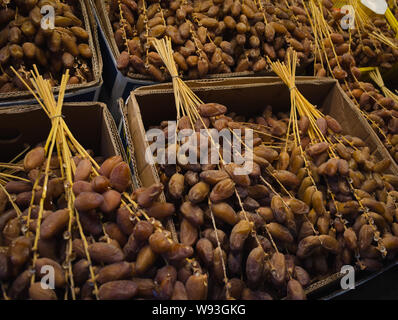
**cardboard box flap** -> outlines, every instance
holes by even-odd
[[[133,177],[135,177],[139,187],[147,187],[160,181],[158,173],[155,166],[148,163],[145,156],[145,151],[149,146],[149,145],[145,138],[145,129],[143,125],[140,113],[140,110],[135,100],[135,107],[132,113],[128,106],[131,104],[131,99],[136,99],[133,97],[128,98],[128,105],[120,104],[121,109],[125,123],[126,133],[129,136],[127,144],[130,149],[131,156],[134,164],[133,167]],[[174,241],[178,242],[178,236],[172,218],[166,219],[166,228],[170,231]],[[162,192],[159,198],[160,201],[165,202],[166,200],[164,193]]]
[[[243,79],[237,79],[236,84],[231,80],[226,80],[221,83],[206,83],[199,86],[193,85],[192,89],[205,103],[210,102],[214,102],[223,104],[228,107],[229,112],[235,112],[249,117],[260,114],[267,105],[271,105],[280,109],[280,111],[288,111],[290,107],[290,94],[289,90],[279,78],[265,78],[256,83],[248,82]],[[171,120],[176,119],[175,101],[172,88],[170,85],[161,89],[153,88],[156,86],[151,86],[140,88],[132,92],[137,101],[138,105],[142,106],[140,111],[145,122],[146,129],[154,125],[158,125],[163,119]],[[297,81],[296,84],[302,94],[308,98],[314,105],[321,105],[324,98],[332,88],[336,85],[336,80],[319,80],[315,82],[310,80],[304,81]],[[158,106],[157,111],[153,113],[153,108],[147,106],[154,106]]]
[[[266,77],[255,77],[233,78],[202,79],[197,80],[185,81],[188,86],[193,89],[204,90],[210,89],[214,87],[231,86],[237,86],[242,85],[243,87],[248,86],[261,85],[267,83],[276,83],[274,82],[282,83],[282,81],[279,77],[273,76]],[[156,91],[164,89],[165,90],[170,89],[172,83],[161,83],[163,84],[158,84],[136,88],[134,92],[139,95],[141,91],[152,90]],[[298,76],[295,81],[310,81],[313,83],[324,82],[326,81],[331,82],[335,82],[336,80],[329,78],[319,78],[307,76]]]
[[[134,110],[130,114],[128,107],[125,108],[125,112],[127,127],[129,128],[131,137],[133,137],[131,142],[134,152],[136,167],[138,171],[140,181],[142,186],[148,186],[159,181],[159,177],[156,168],[148,163],[145,156],[145,151],[149,146],[149,145],[145,138],[143,139],[135,139],[136,137],[145,137],[145,128],[141,120],[141,113],[134,96],[129,99],[129,106],[132,98],[134,101]]]
[[[132,173],[134,188],[136,189],[141,187],[143,185],[137,172],[137,167],[135,157],[135,149],[134,145],[131,140],[131,134],[130,127],[128,126],[126,121],[127,117],[127,109],[122,98],[118,100],[119,109],[122,115],[121,122],[122,130],[124,130],[120,132],[122,139],[125,139],[126,148],[123,148],[126,156],[125,160],[129,163]]]
[[[110,49],[113,56],[115,60],[120,56],[120,51],[115,39],[114,33],[107,9],[105,0],[91,0],[96,9],[97,15],[100,21],[100,25],[105,35],[106,40],[109,44]],[[275,74],[271,70],[267,69],[259,72],[248,71],[240,72],[234,72],[218,74],[210,74],[206,75],[205,79],[233,78],[238,77],[260,77],[271,76]],[[132,79],[141,81],[145,80],[149,81],[153,81],[153,78],[147,75],[136,73],[130,72],[127,72],[127,76]],[[297,66],[296,74],[306,74],[306,66],[310,65],[313,59],[309,59],[306,65],[301,65]],[[187,76],[184,76],[183,79],[187,81]]]
[[[229,112],[235,112],[248,117],[260,114],[266,105],[272,105],[275,112],[290,112],[290,92],[286,85],[278,77],[269,77],[265,78],[253,78],[225,79],[214,82],[186,82],[204,102],[214,102],[223,104],[228,107]],[[382,144],[368,123],[357,108],[345,94],[336,80],[328,78],[323,79],[307,77],[297,77],[296,85],[302,94],[314,105],[322,109],[324,114],[329,114],[340,121],[346,133],[359,137],[368,144],[372,152],[377,153],[379,159],[388,158],[392,160],[391,170],[398,173],[398,167]],[[175,101],[171,84],[163,84],[139,88],[131,93],[131,99],[136,101],[140,107],[140,114],[144,120],[145,130],[157,125],[162,121],[176,119]],[[156,112],[152,109],[157,105]]]
[[[116,126],[105,105],[101,103],[65,103],[63,109],[63,113],[66,122],[71,131],[79,142],[87,149],[93,149],[96,155],[101,155],[108,156],[116,154],[122,155],[123,151],[121,147],[121,143],[117,133]],[[32,106],[15,106],[7,108],[0,108],[0,151],[0,161],[9,161],[23,150],[27,144],[33,147],[47,138],[51,127],[51,122],[39,105]]]

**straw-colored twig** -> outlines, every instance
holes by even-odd
[[[296,53],[294,53],[291,60],[288,56],[288,61],[287,65],[279,62],[270,62],[272,68],[288,87],[290,91],[292,108],[297,110],[300,116],[306,116],[309,120],[309,125],[308,134],[312,142],[320,142],[324,141],[329,143],[328,153],[331,158],[337,158],[335,150],[336,146],[332,143],[330,139],[322,134],[316,122],[317,119],[325,117],[324,115],[311,104],[299,91],[295,84],[295,61]],[[386,251],[379,236],[380,234],[373,220],[368,214],[368,209],[363,204],[357,192],[350,179],[346,179],[349,186],[350,186],[351,192],[358,203],[363,212],[368,224],[372,227],[375,233],[375,237],[380,252],[385,255]],[[339,139],[339,134],[335,136]],[[296,117],[293,122],[297,121]],[[305,158],[305,154],[303,153],[303,157]],[[332,193],[330,189],[328,193]]]
[[[169,38],[160,40],[154,39],[153,44],[163,61],[172,77],[173,83],[173,87],[177,112],[177,119],[180,119],[181,115],[188,115],[192,125],[198,120],[202,122],[203,127],[207,130],[208,129],[198,111],[198,106],[203,103],[192,91],[178,76],[178,75],[173,57],[173,52]],[[243,207],[243,203],[237,190],[235,188],[235,193],[242,211],[246,220],[250,223],[252,236],[256,240],[259,247],[262,248],[261,244],[258,238],[257,233],[252,223],[250,222],[246,211]],[[222,259],[224,275],[224,280],[227,298],[229,298],[229,284],[226,272],[225,263],[224,259]],[[209,134],[211,144],[217,148],[221,166],[226,164],[223,159],[215,142],[213,139],[211,134]],[[277,193],[267,181],[261,176],[263,182],[277,195]],[[271,235],[267,230],[270,239],[276,252],[278,249]],[[273,269],[272,263],[270,262],[268,253],[264,252],[264,257],[269,259],[267,259],[266,263],[271,265],[271,269]],[[274,177],[277,182],[284,188],[278,179],[274,176],[272,172],[268,173]],[[221,245],[218,240],[217,246],[221,249]],[[216,227],[213,223],[213,227],[216,231]],[[247,149],[247,151],[253,151],[248,149]],[[288,191],[285,192],[290,195]]]
[[[380,72],[378,68],[375,69],[377,70],[369,72],[369,75],[374,82],[378,85],[386,97],[388,97],[394,100],[394,102],[398,104],[398,96],[391,91],[390,89],[385,86],[383,79]]]

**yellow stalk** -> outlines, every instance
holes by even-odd
[[[385,86],[383,79],[380,72],[378,68],[376,68],[376,70],[369,73],[369,75],[374,82],[378,85],[386,97],[388,97],[394,100],[395,103],[398,103],[398,96]]]

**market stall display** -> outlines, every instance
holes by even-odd
[[[398,264],[398,95],[395,78],[398,67],[397,1],[337,0],[203,0],[0,0],[0,191],[0,300],[299,300],[336,297],[348,266],[354,273],[358,285]],[[107,82],[101,97],[108,104],[84,102],[98,97],[103,75]],[[103,73],[97,30],[106,61]],[[50,284],[43,286],[49,269]],[[120,122],[119,133],[112,118]],[[81,102],[69,105],[70,98]]]
[[[211,98],[218,103],[203,104],[178,78],[173,78],[174,88],[160,85],[137,90],[131,97],[125,114],[135,148],[136,169],[144,185],[158,177],[165,187],[167,201],[174,202],[177,209],[176,226],[181,241],[196,245],[196,253],[209,272],[209,297],[215,299],[228,298],[231,293],[233,298],[266,299],[272,297],[305,298],[305,287],[313,283],[308,292],[318,289],[333,279],[343,264],[358,264],[359,268],[378,269],[392,257],[383,260],[386,250],[382,238],[389,247],[390,233],[376,232],[378,222],[374,210],[367,207],[372,201],[384,202],[374,193],[376,189],[366,191],[368,173],[376,179],[379,164],[382,171],[387,170],[385,178],[394,180],[397,169],[364,120],[355,129],[350,122],[360,115],[339,90],[328,94],[329,101],[318,96],[327,86],[322,87],[322,81],[310,94],[330,114],[325,117],[294,89],[297,100],[297,112],[289,113],[289,108],[271,94],[283,95],[284,90],[280,83],[261,84],[242,81],[196,86],[195,93]],[[161,164],[149,170],[144,150],[149,147],[144,138],[144,125],[146,129],[155,127],[165,132],[195,128],[197,140],[207,130],[254,129],[254,171],[246,175],[233,175],[237,164],[224,162],[221,155],[217,164]],[[358,158],[360,154],[374,154],[378,167],[369,168]],[[366,249],[361,245],[366,229],[373,234],[371,248]],[[154,117],[150,107],[157,104],[161,98],[166,110]],[[229,146],[206,136],[200,145],[220,143],[220,154]],[[176,127],[166,126],[171,113],[178,115]],[[173,142],[165,149],[175,155],[181,147]],[[276,107],[280,113],[273,115],[271,106],[262,111],[262,101]],[[178,109],[173,112],[173,92],[177,94],[175,103]],[[308,119],[301,113],[304,109],[311,115]],[[310,153],[318,147],[321,155]],[[338,169],[344,167],[349,171],[342,174]],[[295,87],[294,76],[288,86]],[[250,152],[245,145],[242,152]],[[389,198],[389,206],[396,201]],[[351,135],[342,134],[346,129]],[[396,250],[390,247],[391,255]],[[327,281],[317,283],[320,278]],[[296,266],[300,274],[294,272]]]
[[[202,78],[209,74],[226,74],[231,73],[272,71],[265,58],[267,55],[273,60],[284,60],[286,51],[291,48],[298,52],[300,65],[305,67],[314,62],[315,75],[324,76],[330,72],[343,79],[350,75],[352,68],[358,78],[358,68],[373,66],[391,69],[397,58],[397,43],[395,38],[397,22],[390,11],[383,16],[374,13],[357,0],[343,1],[310,1],[306,2],[293,0],[275,2],[246,0],[216,1],[113,1],[97,0],[96,3],[105,33],[118,63],[118,68],[132,78],[142,79],[142,75],[160,81],[165,80],[162,64],[148,40],[151,36],[161,39],[166,36],[171,37],[180,74],[192,79]],[[340,9],[348,5],[352,7],[354,25],[346,18],[347,13]],[[333,58],[337,60],[328,65],[326,61]],[[341,24],[344,19],[348,21],[346,28]],[[311,72],[309,68],[302,72]]]
[[[313,27],[315,48],[315,58],[314,73],[319,76],[329,75],[340,81],[342,87],[360,111],[362,116],[368,121],[396,161],[395,141],[394,137],[395,133],[394,124],[396,120],[396,102],[386,90],[382,75],[386,75],[386,79],[390,78],[397,66],[398,49],[397,34],[397,21],[392,16],[390,9],[383,15],[377,14],[365,7],[361,1],[323,1],[321,2],[312,0],[307,2],[302,2]],[[353,25],[344,30],[342,26],[342,21],[347,13],[337,9],[347,4],[353,9],[350,18]],[[381,91],[376,89],[373,84],[361,79],[362,73],[366,75],[369,70],[371,74],[371,78],[379,83],[383,81]]]
[[[171,37],[180,74],[192,79],[201,78],[211,74],[228,76],[228,74],[239,75],[270,71],[265,58],[266,54],[273,59],[284,59],[286,51],[290,46],[299,52],[301,66],[307,66],[313,59],[311,48],[312,41],[311,28],[303,10],[297,6],[286,7],[285,2],[265,3],[250,0],[246,1],[150,1],[107,1],[99,0],[96,5],[109,13],[100,18],[110,20],[105,23],[105,27],[112,27],[107,32],[117,56],[118,68],[133,78],[138,74],[163,82],[167,76],[163,71],[161,60],[150,45],[149,37],[163,38],[165,36]]]
[[[301,2],[304,7],[311,22],[315,39],[314,43],[316,52],[315,67],[316,74],[329,74],[344,83],[345,80],[349,82],[354,81],[360,76],[360,70],[357,68],[378,66],[386,70],[391,69],[397,61],[398,57],[396,33],[385,17],[381,15],[374,15],[369,16],[364,6],[358,1],[337,1],[337,3],[348,5],[352,8],[352,16],[348,17],[353,22],[351,26],[348,21],[343,30],[343,23],[347,12],[337,9],[336,3],[327,0],[322,2],[311,0],[307,2]]]

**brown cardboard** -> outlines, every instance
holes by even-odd
[[[251,86],[256,85],[260,85],[266,83],[272,83],[281,81],[279,77],[275,76],[269,76],[265,77],[252,77],[236,78],[238,77],[230,78],[228,77],[212,79],[207,78],[188,81],[184,81],[193,89],[204,90],[209,90],[215,87],[228,87],[232,85]],[[137,88],[135,91],[147,90],[153,90],[170,89],[170,83],[160,83],[149,86]],[[316,81],[322,78],[315,78],[311,76],[299,76],[296,78],[302,81]]]
[[[99,89],[102,85],[102,72],[103,66],[101,52],[99,45],[97,26],[94,15],[94,11],[89,0],[79,0],[81,8],[81,13],[83,17],[85,30],[89,33],[89,45],[93,53],[93,56],[91,60],[92,64],[93,80],[87,83],[82,84],[68,85],[67,86],[66,94],[70,97],[74,93],[79,95],[81,89],[97,89],[99,94]],[[26,90],[27,91],[21,91],[0,93],[0,102],[16,101],[15,103],[21,102],[31,98],[30,92]],[[55,87],[55,92],[59,92],[59,87]]]
[[[103,68],[103,64],[102,55],[99,42],[98,25],[95,15],[95,9],[90,0],[83,0],[85,6],[87,10],[87,14],[89,22],[90,30],[92,34],[92,44],[90,44],[94,49],[96,56],[93,56],[93,70],[95,78],[94,80],[99,80],[97,85],[102,85],[103,80],[102,78]]]
[[[122,108],[124,121],[127,127],[126,131],[129,138],[130,147],[134,152],[136,174],[144,187],[159,181],[159,177],[156,168],[146,162],[144,153],[149,144],[145,140],[145,132],[151,125],[157,125],[163,120],[172,120],[176,118],[175,104],[172,87],[169,83],[145,87],[142,87],[132,92],[127,104]],[[226,105],[229,111],[234,111],[246,115],[255,115],[260,113],[267,104],[273,105],[274,110],[288,111],[290,107],[290,99],[289,90],[279,78],[269,77],[265,78],[257,78],[223,79],[215,81],[192,81],[187,83],[204,102],[216,102]],[[343,91],[336,80],[304,77],[297,77],[296,85],[302,94],[313,104],[321,108],[323,112],[336,118],[342,126],[344,133],[359,137],[365,141],[378,160],[391,156],[382,145],[368,123],[362,116]],[[331,297],[335,291],[342,274],[336,273],[314,283],[306,289],[307,294],[318,295]],[[398,174],[398,169],[393,160],[389,173]],[[361,279],[363,283],[373,277],[376,273],[371,273]]]
[[[134,146],[131,139],[132,136],[130,132],[129,128],[124,121],[126,115],[123,115],[121,120],[122,122],[121,131],[118,132],[122,140],[123,146],[126,156],[126,160],[130,166],[132,172],[133,184],[134,189],[140,188],[142,185],[140,178],[136,173],[136,165],[134,153],[135,153]],[[119,109],[123,112],[124,110],[124,102],[122,98],[118,100]],[[130,147],[124,147],[128,145]]]
[[[115,155],[120,155],[124,156],[124,152],[121,143],[115,124],[105,104],[101,103],[65,103],[63,109],[63,113],[66,122],[71,131],[84,148],[93,150],[95,154],[107,157]],[[26,145],[34,146],[47,138],[51,127],[51,122],[39,105],[14,106],[7,108],[0,108],[0,162],[8,162],[22,151]]]
[[[279,107],[281,111],[288,111],[290,104],[290,97],[288,89],[278,77],[256,77],[257,78],[222,79],[211,81],[206,80],[196,81],[188,81],[187,83],[204,102],[216,102],[228,106],[229,111],[234,111],[247,116],[259,114],[268,103],[275,108]],[[329,114],[339,120],[346,133],[359,137],[365,141],[380,160],[386,158],[392,159],[368,123],[344,93],[336,80],[305,77],[298,77],[296,83],[301,93],[313,104],[321,108],[325,114]],[[129,126],[133,137],[144,132],[144,128],[154,125],[158,125],[162,120],[171,120],[176,118],[176,113],[174,105],[174,97],[170,84],[160,84],[152,86],[142,87],[132,92],[127,110]],[[154,170],[147,168],[146,160],[136,153],[137,170],[144,173],[144,177],[140,177],[145,186],[145,180],[152,178],[146,177],[146,172]],[[133,139],[136,150],[145,150],[140,148],[144,146],[143,142],[135,141],[138,139]],[[392,160],[391,172],[398,173],[398,166]],[[136,121],[132,121],[135,117],[134,112],[137,116]],[[131,120],[129,114],[133,115]],[[139,120],[140,116],[144,122]]]

